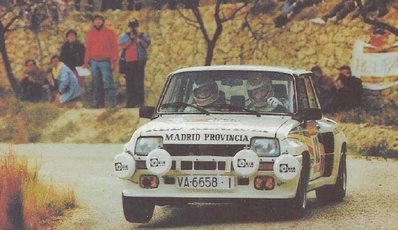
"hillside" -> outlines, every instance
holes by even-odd
[[[275,28],[273,21],[280,9],[271,14],[262,14],[249,17],[250,25],[256,33],[263,35],[261,39],[256,39],[245,24],[243,15],[238,15],[235,19],[224,24],[224,30],[216,46],[212,64],[252,64],[284,66],[308,69],[315,65],[321,66],[326,74],[336,77],[339,66],[350,63],[354,40],[361,39],[367,41],[372,27],[365,24],[358,18],[352,20],[350,15],[339,24],[328,23],[324,26],[313,24],[308,19],[321,15],[336,4],[335,0],[326,2],[304,10],[293,18],[284,28]],[[180,67],[203,65],[205,58],[206,45],[199,30],[185,21],[177,11],[167,10],[158,11],[143,10],[139,12],[121,11],[117,10],[103,13],[107,20],[106,24],[121,34],[126,29],[128,20],[134,18],[140,19],[141,30],[146,32],[152,37],[152,44],[149,49],[150,57],[146,69],[145,89],[148,104],[154,105],[167,74]],[[20,76],[24,68],[23,63],[26,58],[36,58],[42,67],[48,67],[49,59],[52,54],[57,53],[65,38],[64,33],[71,28],[77,29],[80,40],[84,41],[86,32],[91,28],[91,22],[85,18],[83,14],[72,12],[63,22],[36,35],[26,30],[19,30],[9,34],[7,42],[7,46],[15,75]],[[205,6],[201,10],[207,27],[212,35],[214,28],[212,6]],[[393,10],[382,19],[398,27],[398,12]],[[398,101],[398,91],[394,88],[383,93],[385,97],[393,101]],[[124,78],[114,71],[119,85],[119,91],[124,92]],[[7,86],[5,74],[0,64],[0,85]],[[224,5],[225,13],[237,6],[231,5]],[[391,35],[388,41],[392,45],[398,39]],[[189,10],[181,10],[184,14],[191,15]],[[390,77],[384,81],[392,81]]]
[[[277,13],[258,15],[249,17],[250,27],[263,37],[257,40],[245,25],[243,15],[238,15],[235,19],[224,24],[224,29],[215,49],[213,64],[247,64],[274,65],[308,69],[315,65],[321,66],[327,75],[336,76],[339,66],[350,63],[354,40],[361,39],[367,41],[371,27],[357,18],[352,20],[350,16],[337,25],[329,23],[323,26],[313,24],[308,20],[327,12],[337,1],[333,0],[305,9],[283,28],[275,28],[273,20]],[[31,105],[2,99],[0,106],[0,142],[24,143],[29,142],[106,143],[122,143],[127,141],[140,122],[137,109],[120,109],[116,111],[84,109],[59,109],[49,104],[39,105]],[[205,58],[206,46],[200,31],[183,20],[177,11],[168,10],[158,11],[143,10],[139,12],[117,11],[109,11],[104,13],[107,20],[106,24],[121,34],[126,29],[128,20],[134,18],[140,19],[141,30],[146,32],[152,37],[152,44],[149,49],[150,57],[146,69],[145,89],[147,105],[154,105],[160,93],[168,73],[180,67],[203,65]],[[91,23],[83,14],[71,12],[65,21],[36,35],[27,30],[19,30],[9,34],[7,45],[14,72],[18,77],[23,72],[25,58],[35,58],[43,68],[48,67],[49,57],[57,52],[64,41],[64,33],[71,28],[77,29],[79,40],[84,41],[86,32],[90,29]],[[381,149],[391,149],[398,151],[397,127],[376,126],[372,123],[359,125],[344,120],[343,128],[352,146],[360,150],[373,151],[372,146]],[[398,87],[375,93],[375,97],[385,104],[395,104],[398,99]],[[212,6],[205,6],[200,9],[210,31],[214,31]],[[398,12],[392,10],[382,19],[398,27]],[[115,77],[119,86],[119,93],[124,94],[124,78],[115,70]],[[0,65],[0,87],[8,87],[2,63]],[[396,116],[397,110],[385,110],[393,120]],[[396,36],[390,36],[387,43],[392,44],[398,40]],[[226,13],[235,5],[226,5],[224,9]],[[190,11],[182,10],[184,14],[190,15]],[[394,78],[385,78],[384,81],[390,81]],[[370,81],[374,79],[364,79]]]

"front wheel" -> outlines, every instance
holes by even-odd
[[[122,195],[122,199],[124,215],[127,221],[135,223],[146,223],[152,218],[154,210],[155,205],[152,203],[145,200],[143,200],[139,198],[133,198]]]
[[[322,202],[331,202],[342,201],[346,194],[347,174],[346,160],[346,156],[347,155],[343,154],[340,161],[338,173],[336,183],[333,185],[328,185],[320,188],[316,190],[316,195],[318,200]]]
[[[297,187],[295,199],[294,197],[293,202],[293,206],[291,212],[292,216],[298,218],[304,217],[307,211],[307,191],[308,179],[309,173],[308,164],[304,159],[303,166],[303,167],[301,171],[299,182]]]

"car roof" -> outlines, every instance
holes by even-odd
[[[173,72],[173,74],[187,72],[213,71],[258,71],[277,72],[289,74],[295,74],[299,75],[303,74],[312,73],[309,71],[298,69],[291,69],[284,67],[269,66],[251,65],[215,65],[213,66],[204,66],[190,67],[179,69]]]

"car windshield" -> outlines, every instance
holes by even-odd
[[[184,72],[175,74],[170,78],[158,109],[158,113],[247,113],[251,114],[276,113],[294,113],[294,96],[293,77],[285,73],[261,71],[244,71],[234,70],[228,71],[222,70],[213,70],[211,71],[200,71]]]

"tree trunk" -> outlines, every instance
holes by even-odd
[[[5,40],[5,36],[4,32],[0,32],[0,51],[2,58],[7,77],[13,90],[17,97],[19,97],[21,93],[21,89],[19,84],[12,71],[11,65],[10,62],[6,48]]]
[[[205,66],[210,66],[213,58],[214,50],[216,42],[217,41],[210,41],[209,43],[208,41],[207,47],[208,45],[207,49],[205,61]]]

